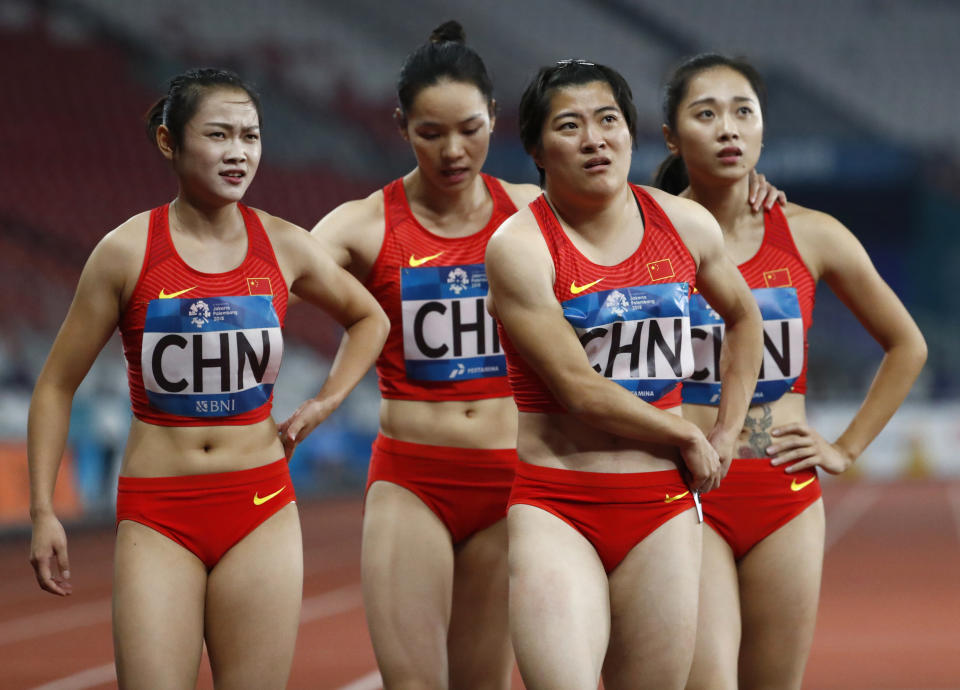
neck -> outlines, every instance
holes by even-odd
[[[691,176],[690,185],[684,196],[701,204],[713,215],[725,233],[734,233],[741,222],[751,216],[748,200],[749,188],[749,179],[744,177],[730,184],[719,185],[701,180]]]
[[[593,199],[571,198],[555,193],[548,180],[545,189],[547,199],[560,219],[579,234],[591,239],[598,239],[607,234],[615,234],[620,232],[626,219],[639,212],[633,198],[633,193],[629,185],[625,185],[612,196]]]
[[[473,183],[461,189],[452,191],[444,190],[430,184],[426,177],[416,168],[403,178],[404,189],[409,203],[427,211],[436,217],[469,213],[475,210],[487,201],[487,192],[485,183],[479,173],[474,179]]]
[[[188,198],[181,192],[170,205],[170,211],[176,230],[190,234],[221,237],[232,232],[237,229],[240,212],[237,204],[232,202],[227,204],[214,206],[198,204]]]

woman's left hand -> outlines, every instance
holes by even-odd
[[[771,429],[771,436],[778,438],[767,449],[767,453],[772,459],[771,464],[775,466],[793,463],[784,469],[788,473],[795,473],[816,466],[820,467],[832,474],[841,474],[853,464],[854,458],[835,444],[829,443],[815,430],[807,425],[794,423]]]
[[[297,445],[304,439],[338,407],[338,403],[329,398],[312,398],[301,404],[288,419],[279,425],[278,429],[286,458],[290,460]]]

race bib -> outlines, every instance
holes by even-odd
[[[506,376],[506,360],[501,348],[495,321],[486,311],[487,279],[483,264],[459,266],[436,266],[401,269],[402,326],[406,374],[410,379],[438,381]]]
[[[562,302],[564,316],[574,328],[593,368],[603,376],[614,381],[647,402],[656,401],[693,372],[693,357],[690,337],[687,282],[621,288],[588,294]]]
[[[269,399],[280,367],[283,345],[280,324],[270,295],[233,296],[186,299],[154,299],[149,302],[145,320],[141,356],[142,376],[149,403],[157,409],[173,414],[190,417],[222,417],[240,414],[259,407]]]
[[[794,287],[755,288],[751,291],[759,306],[763,321],[764,343],[762,364],[751,404],[775,401],[790,390],[802,370],[804,358],[803,323],[796,291]],[[716,406],[720,399],[719,362],[724,330],[723,321],[700,294],[694,294],[690,301],[690,313],[695,369],[691,377],[683,383],[683,402]]]

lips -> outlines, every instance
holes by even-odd
[[[611,161],[605,157],[595,157],[588,160],[584,165],[584,169],[588,170],[603,166],[609,165]]]
[[[246,175],[245,171],[241,170],[232,169],[220,173],[220,176],[226,180],[229,184],[238,185],[242,183]]]
[[[721,162],[730,164],[735,163],[742,157],[742,151],[739,147],[731,146],[722,148],[717,155]]]

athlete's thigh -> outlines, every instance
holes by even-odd
[[[509,632],[508,603],[507,530],[506,518],[473,535],[456,547],[452,610],[448,636],[448,645],[451,688],[494,689],[509,688],[513,662],[513,655]]]
[[[592,544],[568,523],[553,514],[536,507],[520,504],[511,507],[508,514],[510,583],[509,588],[510,624],[514,647],[523,680],[529,690],[558,690],[596,687],[609,639],[609,593],[606,573]]]
[[[737,690],[737,670],[740,635],[739,585],[737,567],[732,550],[723,538],[708,525],[704,525],[696,643],[692,668],[686,686],[687,690]]]
[[[300,615],[303,573],[302,542],[298,511],[295,503],[290,503],[261,524],[228,551],[211,571],[208,580],[205,626],[207,646],[216,687],[230,690],[245,688],[255,690],[285,687],[292,661]]]
[[[178,689],[195,685],[202,652],[204,600],[207,575],[205,566],[194,554],[162,534],[139,523],[125,520],[118,525],[115,550],[113,600],[113,632],[118,681],[120,688]]]
[[[422,500],[406,488],[379,480],[368,489],[364,511],[361,566],[364,604],[373,647],[386,687],[446,687],[448,682],[447,650],[446,646],[452,599],[454,560],[451,537],[443,523]]]
[[[824,541],[824,514],[822,500],[818,500],[798,516],[760,542],[740,561],[739,568],[742,624],[743,628],[739,664],[740,686],[743,690],[754,688],[799,688],[812,641],[819,597]]]
[[[603,671],[605,687],[609,690],[625,690],[682,688],[689,672],[696,636],[698,594],[700,574],[702,531],[693,508],[672,518],[658,527],[631,550],[610,575],[611,639]]]

